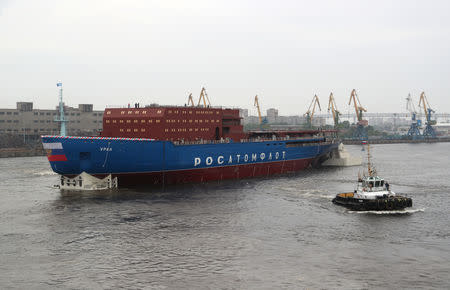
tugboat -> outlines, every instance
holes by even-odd
[[[398,195],[390,189],[389,183],[382,178],[378,176],[376,170],[372,166],[370,160],[370,145],[367,143],[368,163],[368,170],[367,174],[363,173],[363,176],[358,175],[358,182],[356,190],[353,192],[337,194],[335,198],[331,201],[335,204],[343,206],[356,211],[378,211],[401,210],[407,207],[412,207],[412,199],[408,197]]]

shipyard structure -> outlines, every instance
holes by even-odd
[[[59,134],[60,130],[60,124],[56,121],[59,115],[59,108],[51,109],[35,109],[32,102],[16,102],[16,109],[0,109],[0,134],[15,134],[31,136],[38,136],[46,134]],[[67,135],[74,135],[83,136],[92,135],[98,135],[102,128],[103,111],[95,111],[92,104],[79,104],[77,108],[64,106],[64,110],[67,121]]]

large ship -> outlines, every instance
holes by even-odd
[[[110,175],[117,178],[120,186],[139,184],[171,184],[201,182],[214,180],[237,179],[266,176],[298,171],[313,165],[318,165],[329,157],[330,153],[338,147],[335,137],[335,131],[325,130],[283,131],[264,130],[244,132],[238,109],[203,106],[150,106],[141,108],[137,105],[133,108],[106,108],[103,117],[103,129],[99,136],[91,137],[65,136],[42,136],[42,142],[52,169],[60,175],[72,177],[84,172],[97,177],[104,177]]]

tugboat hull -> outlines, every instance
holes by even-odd
[[[374,199],[364,199],[354,198],[352,193],[342,193],[344,194],[339,194],[331,201],[335,204],[346,207],[352,210],[359,211],[376,211],[397,210],[401,210],[408,207],[412,207],[412,199],[407,197],[401,196],[390,196]]]

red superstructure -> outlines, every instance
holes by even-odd
[[[109,108],[105,110],[103,118],[103,130],[101,134],[102,137],[150,138],[160,140],[183,141],[210,140],[218,140],[230,138],[236,141],[246,138],[246,134],[243,132],[238,109],[228,109],[205,107],[199,107],[160,106],[156,107],[134,108]]]

